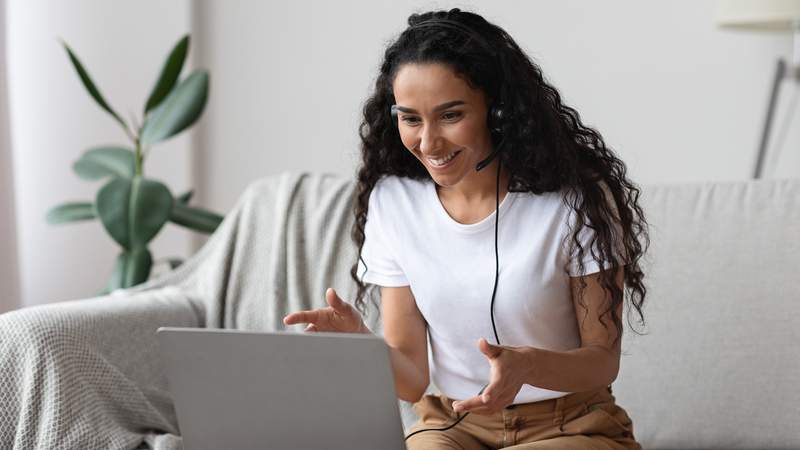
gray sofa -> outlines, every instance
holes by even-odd
[[[253,330],[286,330],[281,320],[287,312],[324,306],[324,290],[331,285],[350,300],[356,291],[348,272],[356,254],[349,237],[353,182],[337,175],[286,172],[253,182],[202,249],[178,269],[134,288],[116,291],[110,295],[27,308],[0,315],[0,449],[77,449],[180,448],[180,433],[164,375],[160,368],[155,331],[160,326],[220,327]],[[800,448],[800,301],[795,273],[800,265],[800,180],[761,181],[644,186],[642,200],[651,225],[652,243],[647,262],[646,335],[625,334],[620,375],[612,392],[633,418],[636,436],[646,449],[756,449]],[[367,325],[379,335],[382,330],[374,305],[366,317]],[[416,419],[409,403],[399,400],[405,428]]]

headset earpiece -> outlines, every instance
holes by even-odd
[[[505,114],[505,110],[502,104],[497,106],[493,106],[490,110],[488,116],[488,126],[491,131],[501,134],[502,132],[502,125],[504,120]]]

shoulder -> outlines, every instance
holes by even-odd
[[[612,219],[618,220],[619,213],[615,195],[611,188],[606,180],[599,180],[592,186],[594,193],[592,203],[596,204],[598,208],[606,209],[610,211]],[[605,204],[605,207],[600,205]]]
[[[616,209],[615,197],[611,189],[605,180],[598,180],[590,185],[582,188],[571,188],[565,187],[560,190],[560,201],[577,206],[582,203],[585,196],[589,199],[598,197],[600,201],[608,203],[610,207]],[[595,195],[589,195],[594,191]]]
[[[516,196],[515,203],[520,202],[523,209],[535,211],[538,215],[547,211],[550,215],[555,214],[562,213],[567,205],[564,200],[568,194],[565,190],[558,190],[539,193],[527,191],[515,191],[514,194]]]
[[[426,192],[428,180],[415,180],[410,178],[393,175],[385,175],[378,180],[370,193],[368,211],[368,216],[377,217],[382,217],[382,222],[403,218],[413,214],[419,208],[420,200],[425,198]]]
[[[425,192],[427,180],[417,180],[406,177],[394,175],[385,175],[374,185],[371,197],[376,197],[376,202],[385,202],[390,201],[397,202],[417,198]]]
[[[418,180],[406,177],[395,175],[383,175],[378,181],[375,186],[375,189],[379,189],[392,192],[414,189],[419,189],[425,186],[431,180]]]
[[[567,216],[571,231],[580,222],[580,232],[589,235],[594,234],[598,227],[613,227],[615,236],[622,236],[622,232],[619,206],[616,199],[621,194],[614,191],[616,184],[611,185],[605,180],[599,180],[579,191],[571,190],[565,194],[565,202],[568,206]],[[625,207],[623,202],[621,207]]]

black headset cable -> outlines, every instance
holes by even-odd
[[[499,195],[500,175],[501,165],[498,160],[498,167],[496,181],[496,199],[495,222],[495,254],[496,270],[490,310],[492,325],[497,345],[500,345],[494,318],[493,308],[499,275],[499,263],[498,240],[499,208]],[[406,440],[418,433],[426,431],[445,431],[452,428],[463,420],[471,412],[467,412],[458,418],[455,422],[444,428],[429,428],[415,431],[404,438]],[[488,385],[488,382],[480,391],[478,395],[482,394],[485,389]],[[497,147],[500,148],[503,142]],[[496,153],[490,157],[495,157]]]

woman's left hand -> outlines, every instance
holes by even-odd
[[[489,343],[482,337],[478,344],[480,350],[489,360],[491,367],[490,381],[486,388],[481,395],[460,401],[452,402],[453,409],[457,412],[469,411],[478,414],[493,414],[500,411],[507,406],[511,404],[524,383],[530,366],[529,351],[530,347],[498,346]]]

